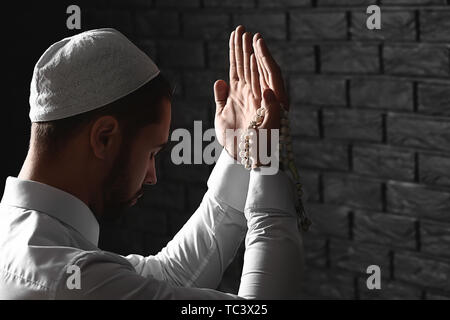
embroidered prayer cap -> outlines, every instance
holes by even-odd
[[[39,59],[35,66],[30,87],[30,95],[29,99],[30,107],[29,117],[32,122],[50,121],[69,117],[99,108],[115,101],[133,92],[157,76],[160,71],[153,61],[120,32],[111,28],[104,28],[87,31],[61,40],[50,46]]]

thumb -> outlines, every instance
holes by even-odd
[[[270,129],[279,128],[280,116],[280,112],[281,106],[274,93],[271,89],[265,89],[263,93],[262,105],[266,110],[266,114],[263,121],[262,126],[263,128]]]
[[[214,84],[214,93],[216,105],[216,112],[217,114],[222,112],[223,108],[225,107],[228,96],[228,87],[227,83],[223,80],[217,80]]]

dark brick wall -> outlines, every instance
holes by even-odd
[[[111,11],[109,22],[129,32],[171,77],[177,86],[177,96],[174,102],[174,127],[191,127],[193,120],[202,120],[211,127],[213,116],[212,84],[217,78],[226,77],[228,33],[238,24],[244,24],[251,32],[259,31],[266,37],[285,74],[292,102],[292,118],[296,157],[303,174],[309,210],[315,225],[305,237],[308,271],[305,277],[304,298],[392,299],[450,298],[450,105],[450,64],[449,59],[450,7],[446,1],[342,1],[323,0],[313,1],[205,1],[140,1],[128,11]],[[107,229],[116,236],[103,236],[104,246],[128,252],[138,249],[145,254],[156,252],[192,214],[202,197],[210,168],[203,165],[177,167],[166,162],[160,169],[160,182],[124,221]],[[382,11],[382,31],[370,31],[365,26],[365,8],[370,4],[380,4]],[[366,268],[372,264],[380,265],[382,274],[382,290],[375,292],[365,288]],[[238,286],[242,252],[228,271],[221,288],[235,291]],[[133,18],[123,26],[125,12]]]
[[[153,58],[177,87],[173,107],[173,128],[191,128],[194,120],[203,120],[203,128],[213,127],[213,110],[212,85],[217,78],[227,79],[229,33],[237,24],[243,24],[252,32],[259,31],[265,36],[285,74],[292,103],[292,121],[296,155],[305,186],[307,207],[314,222],[313,228],[305,237],[307,270],[304,286],[304,298],[373,299],[450,299],[450,1],[444,0],[193,0],[145,0],[121,1],[94,1],[82,6],[82,30],[98,27],[113,26],[125,33]],[[102,248],[125,254],[130,253],[155,254],[178,230],[196,209],[206,189],[206,183],[211,167],[204,165],[176,166],[170,163],[169,153],[160,158],[158,185],[150,188],[144,198],[118,223],[103,223],[101,242]],[[382,11],[382,31],[371,31],[365,28],[366,6],[379,3]],[[237,291],[243,250],[227,271],[221,289]],[[382,290],[369,291],[366,287],[366,267],[372,264],[380,265],[382,275]],[[64,10],[60,28],[65,28]]]

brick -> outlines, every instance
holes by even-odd
[[[420,83],[418,86],[418,111],[421,112],[435,115],[439,115],[450,116],[450,83],[446,84],[428,84]]]
[[[366,244],[357,243],[332,239],[330,242],[330,258],[332,267],[337,267],[366,275],[367,267],[371,265],[378,265],[381,270],[381,278],[389,278],[390,274],[390,259],[389,250],[384,247]]]
[[[244,1],[240,0],[208,0],[204,2],[205,7],[210,7],[229,8],[251,8],[255,7],[255,1],[253,0]]]
[[[421,40],[427,41],[450,42],[450,9],[440,9],[439,11],[437,10],[432,11],[430,10],[420,11],[420,18]]]
[[[311,218],[312,222],[310,232],[322,235],[334,236],[346,239],[350,238],[349,237],[349,209],[345,207],[323,204],[309,204],[307,208],[308,208],[309,217]]]
[[[285,42],[281,43],[277,42],[271,42],[271,52],[274,58],[277,62],[283,72],[292,72],[313,73],[315,70],[314,51],[312,46],[305,46],[301,44],[295,43],[289,43]]]
[[[378,47],[373,45],[352,44],[354,45],[324,45],[320,46],[321,58],[321,68],[324,73],[377,73],[380,69],[378,55]]]
[[[206,181],[205,179],[203,184],[198,184],[190,183],[186,185],[187,191],[187,211],[191,213],[192,214],[196,211],[200,204],[207,190]]]
[[[218,69],[219,70],[226,70],[227,74],[229,71],[229,46],[227,41],[216,41],[212,42],[208,42],[207,47],[209,67],[214,70]],[[226,81],[228,81],[228,77],[225,77]]]
[[[185,201],[184,190],[183,186],[175,183],[165,182],[160,181],[157,184],[146,189],[146,197],[141,198],[140,201],[144,207],[152,207],[164,209],[168,209],[183,210]]]
[[[437,155],[429,154],[419,154],[419,180],[424,183],[431,184],[446,186],[450,186],[450,157],[448,156],[446,157]]]
[[[369,290],[367,287],[367,278],[358,278],[358,285],[360,298],[364,300],[373,300],[371,299],[380,300],[418,300],[422,299],[422,290],[416,287],[402,283],[397,281],[387,280],[381,282],[381,290]]]
[[[373,111],[349,109],[330,109],[323,110],[323,118],[324,136],[328,138],[346,139],[357,140],[378,141],[382,141],[382,118],[380,113]]]
[[[416,244],[415,219],[383,213],[375,213],[357,210],[354,214],[353,229],[354,241],[357,242],[378,244],[383,246],[415,250]]]
[[[173,92],[172,106],[177,100],[175,99],[181,99],[181,97],[184,97],[184,90],[185,92],[184,85],[182,75],[182,73],[176,69],[172,69],[164,67],[160,67],[161,74],[168,80],[172,88]]]
[[[436,46],[425,44],[418,44],[416,45],[385,45],[383,54],[384,60],[385,72],[389,74],[402,75],[428,76],[445,77],[449,77],[449,64],[448,49],[444,46]],[[433,56],[433,60],[429,58]]]
[[[327,248],[326,239],[314,235],[308,232],[308,233],[304,234],[303,238],[303,242],[305,257],[305,261],[306,265],[312,266],[325,267],[327,258]]]
[[[134,22],[131,13],[127,11],[111,11],[110,16],[111,21],[108,26],[114,28],[115,28],[120,31],[125,35],[131,38],[134,32],[133,23]]]
[[[154,11],[138,11],[136,14],[136,30],[137,34],[141,36],[152,37],[161,37],[177,35],[179,33],[179,29],[178,14],[174,13]]]
[[[175,182],[191,182],[206,183],[207,180],[210,174],[210,167],[205,164],[194,164],[193,162],[194,160],[192,155],[191,159],[191,164],[182,164],[176,165],[171,160],[167,161],[163,164],[163,168],[165,173],[165,177]],[[192,144],[192,154],[194,153],[193,146]]]
[[[115,28],[126,36],[132,38],[134,32],[133,27],[133,21],[130,12],[125,11],[109,10],[100,10],[97,8],[91,10],[82,11],[82,27],[83,31],[92,29],[108,27]]]
[[[441,118],[421,117],[389,113],[387,119],[387,137],[390,144],[431,149],[435,150],[450,151],[450,119],[446,118]]]
[[[283,13],[257,13],[259,14],[252,13],[244,14],[234,14],[233,19],[234,25],[244,25],[247,31],[254,33],[258,32],[262,34],[265,39],[275,39],[282,40],[286,39],[286,33],[287,29],[286,22],[286,15]]]
[[[163,236],[167,234],[168,228],[167,216],[165,212],[161,209],[157,209],[149,208],[142,204],[142,200],[147,196],[147,192],[144,191],[143,197],[138,201],[136,205],[128,209],[127,215],[124,215],[123,222],[125,227],[131,230],[136,230],[141,232],[150,233],[154,235],[158,235]]]
[[[319,127],[318,114],[317,110],[303,108],[303,106],[299,106],[293,105],[289,113],[291,135],[295,137],[296,136],[300,136],[319,137]]]
[[[321,141],[308,141],[301,139],[294,139],[293,146],[294,154],[296,158],[296,162],[299,168],[332,169],[339,170],[348,170],[348,155],[347,146],[343,144],[328,143]]]
[[[446,4],[446,0],[382,0],[383,5],[384,4],[393,5],[432,5],[430,4],[441,5]]]
[[[151,255],[155,255],[161,251],[167,244],[171,239],[172,238],[166,235],[161,236],[150,234],[145,234],[144,237],[144,252],[146,253],[142,254],[146,256]]]
[[[204,45],[200,42],[188,41],[184,41],[164,40],[159,45],[159,52],[160,64],[165,67],[189,68],[190,67],[204,67],[205,62],[204,55]]]
[[[299,172],[301,183],[302,181],[303,186],[303,190],[304,194],[302,198],[304,202],[309,201],[319,201],[319,177],[318,173],[310,171],[302,170],[299,171]]]
[[[394,258],[395,270],[395,278],[412,284],[416,284],[421,286],[441,289],[450,291],[450,261],[440,261],[434,260],[422,255],[410,253],[396,253]]]
[[[183,25],[184,35],[190,38],[205,39],[211,40],[218,39],[228,39],[230,35],[229,26],[229,17],[227,14],[203,13],[185,13],[183,16]]]
[[[172,102],[172,128],[185,128],[189,129],[193,128],[194,121],[199,121],[208,122],[209,118],[209,104],[203,101],[193,100],[176,100]]]
[[[205,70],[199,71],[192,71],[184,74],[186,92],[186,96],[190,98],[208,98],[214,101],[213,96],[214,98],[213,88],[215,81],[221,78],[224,80],[225,72],[220,72]]]
[[[389,179],[407,180],[411,182],[414,178],[415,169],[414,162],[414,152],[401,150],[389,146],[373,145],[361,146],[355,145],[352,150],[353,154],[353,170],[355,173]]]
[[[440,293],[428,292],[426,294],[426,300],[450,300],[450,293],[448,293],[445,295]]]
[[[86,12],[82,12],[82,28],[88,30],[98,28],[105,25],[110,25],[111,21],[111,16],[110,11],[104,10],[100,10],[97,8],[90,10],[86,10]],[[27,16],[23,16],[28,19],[27,20],[32,18],[30,16],[26,15]]]
[[[297,77],[290,80],[290,94],[293,103],[316,105],[346,105],[345,80],[322,77]]]
[[[183,209],[182,211],[177,211],[173,210],[168,212],[169,229],[168,236],[172,239],[179,231],[189,219],[191,217],[192,213],[187,210]]]
[[[291,11],[290,28],[290,32],[293,39],[310,40],[343,40],[347,38],[347,30],[346,32],[347,25],[345,13],[326,13],[322,12],[318,13],[308,13],[301,11]]]
[[[356,295],[353,284],[354,282],[354,277],[349,273],[335,270],[312,268],[307,268],[304,273],[304,281],[302,290],[304,294],[315,299],[355,299]]]
[[[351,207],[365,209],[363,208],[379,211],[381,210],[381,187],[380,183],[361,178],[335,174],[324,174],[323,190],[325,202],[331,204],[345,205]]]
[[[355,78],[351,80],[351,105],[355,107],[362,107],[382,109],[408,110],[413,111],[413,87],[411,83],[403,81],[380,79]]]
[[[143,40],[138,43],[135,44],[145,53],[154,61],[158,60],[157,59],[157,46],[155,42],[150,40]]]
[[[446,224],[438,223],[427,221],[422,221],[420,225],[421,234],[420,238],[421,240],[421,251],[433,255],[437,257],[445,257],[450,258],[450,224]]]
[[[424,186],[411,183],[393,182],[387,182],[387,211],[402,214],[409,216],[422,218],[428,218],[433,220],[450,221],[450,192],[437,190]]]
[[[310,7],[311,5],[311,1],[309,0],[279,0],[275,1],[271,0],[259,0],[258,2],[258,6],[260,7],[267,8],[290,7],[288,8],[297,7]]]
[[[181,1],[177,0],[156,0],[156,7],[173,7],[178,8],[183,7],[187,7],[191,8],[196,7],[200,7],[200,0],[185,0]]]
[[[354,6],[367,5],[374,4],[373,0],[317,0],[318,6]]]
[[[369,30],[366,25],[366,22],[369,15],[364,12],[352,12],[351,28],[350,30],[352,39],[359,40],[386,40],[409,41],[414,41],[416,38],[416,33],[415,14],[411,11],[405,11],[392,12],[382,12],[382,25],[380,30]]]
[[[99,244],[99,248],[106,251],[110,251],[121,255],[136,254],[144,255],[144,233],[135,231],[123,228],[123,226],[112,225],[108,225],[102,224],[100,229]]]

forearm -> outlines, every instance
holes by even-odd
[[[223,272],[233,259],[239,246],[244,238],[246,231],[245,217],[242,212],[237,211],[214,197],[212,192],[208,190],[200,206],[191,218],[161,252],[155,256],[161,265],[163,279],[180,286],[191,287],[216,288],[221,280]]]
[[[244,260],[244,264],[239,292],[239,296],[251,299],[293,299],[298,298],[303,270],[303,249],[301,235],[297,227],[297,219],[294,206],[293,189],[286,175],[282,172],[272,176],[268,175],[264,176],[253,169],[250,178],[249,189],[245,211],[248,222],[248,232],[246,238],[246,248]]]
[[[245,236],[246,230],[246,220],[243,213],[248,186],[249,173],[239,165],[223,150],[221,155],[208,181],[208,190],[197,210],[183,227],[161,252],[154,256],[144,257],[136,255],[131,255],[127,257],[138,273],[144,276],[150,275],[156,279],[168,281],[173,284],[180,286],[186,286],[214,288],[219,284],[224,270],[233,259],[238,248]]]

